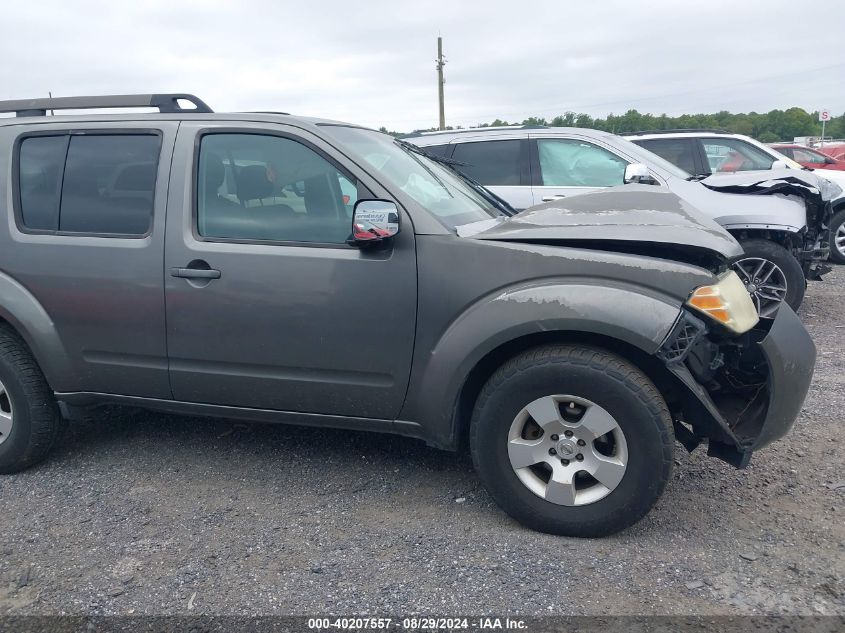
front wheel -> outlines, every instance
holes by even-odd
[[[830,249],[830,260],[840,264],[845,264],[845,208],[834,215],[831,221]]]
[[[806,279],[799,262],[788,250],[776,243],[765,239],[751,239],[739,241],[745,253],[731,262],[731,268],[737,273],[754,301],[758,314],[763,318],[774,318],[780,305],[785,302],[796,312],[803,300],[806,284]]]
[[[470,429],[470,445],[475,468],[492,497],[509,515],[530,528],[553,534],[581,537],[597,537],[612,534],[635,523],[648,512],[660,496],[670,476],[673,460],[673,435],[671,419],[665,402],[649,378],[627,361],[601,349],[570,345],[552,345],[528,351],[507,362],[488,380],[477,401]]]

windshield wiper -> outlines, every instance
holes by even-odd
[[[509,203],[461,171],[458,167],[467,165],[466,163],[432,154],[419,147],[401,139],[395,139],[396,143],[408,151],[415,153],[428,159],[445,166],[466,183],[478,194],[493,205],[498,210],[508,216],[514,216],[517,212]]]
[[[692,175],[686,178],[687,181],[700,181],[712,175],[712,173],[704,173],[700,174]]]

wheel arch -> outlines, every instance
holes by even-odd
[[[680,302],[650,289],[605,281],[545,284],[509,289],[481,299],[464,310],[437,338],[433,344],[425,343],[424,354],[418,351],[405,404],[396,423],[398,432],[418,437],[439,448],[457,449],[467,411],[473,405],[480,387],[501,363],[528,348],[543,344],[568,341],[596,345],[614,351],[639,365],[652,363],[646,359],[655,353],[675,324],[680,313]]]
[[[50,386],[54,388],[63,376],[71,375],[69,358],[53,322],[46,310],[28,290],[10,276],[0,273],[0,324],[4,325],[22,340],[40,368]]]
[[[629,343],[613,337],[596,333],[570,330],[532,333],[507,342],[490,351],[473,367],[462,384],[454,409],[452,421],[456,447],[464,447],[468,437],[470,423],[476,401],[485,384],[500,366],[516,356],[530,349],[547,345],[566,344],[597,348],[616,355],[631,363],[643,372],[655,385],[657,389],[668,403],[678,401],[686,396],[675,378],[660,359]]]

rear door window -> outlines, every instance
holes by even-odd
[[[24,228],[40,231],[71,233],[142,236],[149,232],[152,218],[156,177],[161,146],[160,136],[153,134],[73,134],[71,135],[27,137],[21,142],[19,157],[20,220]]]
[[[137,235],[145,235],[149,230],[152,217],[156,175],[160,150],[160,137],[152,135],[71,136],[66,162],[60,210],[59,230],[68,232]]]
[[[521,182],[522,152],[520,140],[516,139],[458,143],[451,158],[464,164],[456,167],[473,179],[485,186],[519,186]]]

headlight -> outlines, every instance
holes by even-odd
[[[756,325],[759,319],[756,309],[749,293],[735,272],[729,271],[721,276],[716,284],[699,287],[691,295],[687,302],[689,306],[713,319],[735,333],[744,333]]]

